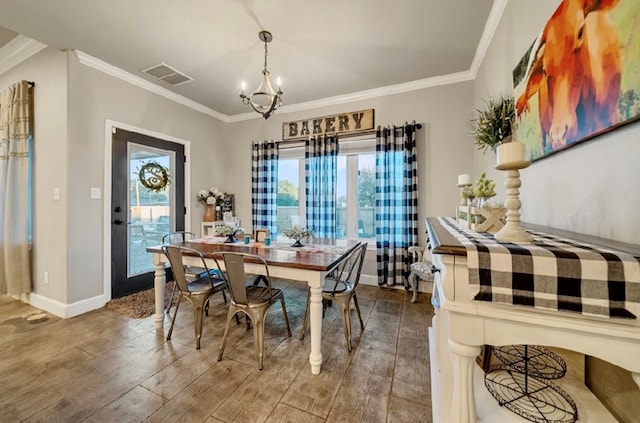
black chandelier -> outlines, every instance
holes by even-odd
[[[270,117],[282,103],[281,97],[283,93],[280,87],[281,81],[279,77],[276,82],[278,87],[277,92],[273,88],[270,79],[270,74],[267,68],[267,59],[268,53],[267,44],[272,41],[272,34],[268,31],[260,31],[258,35],[260,40],[264,42],[264,67],[262,73],[262,79],[257,89],[251,95],[245,95],[246,83],[242,81],[240,97],[243,103],[251,106],[256,112],[260,114],[266,119]]]

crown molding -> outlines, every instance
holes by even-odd
[[[473,79],[475,79],[478,71],[485,57],[487,51],[494,36],[508,2],[508,0],[494,0],[493,6],[487,19],[483,33],[477,47],[475,56],[470,68],[470,70]]]
[[[47,47],[46,45],[22,35],[18,35],[6,44],[0,49],[0,75]]]
[[[229,122],[229,117],[223,114],[203,105],[155,84],[92,56],[79,50],[73,50],[80,63],[117,78],[156,94],[200,112],[225,122]]]
[[[393,85],[296,104],[282,106],[278,110],[282,113],[290,113],[323,107],[370,99],[412,91],[474,80],[481,65],[509,0],[495,0],[486,23],[473,60],[469,70]],[[78,50],[74,50],[81,64],[86,65],[149,91],[165,97],[168,99],[220,120],[226,123],[230,123],[262,118],[262,116],[254,112],[250,112],[232,115],[226,115],[155,84]]]
[[[470,70],[444,75],[393,85],[342,95],[301,103],[285,106],[278,108],[281,113],[288,113],[307,110],[322,107],[369,99],[439,86],[468,81],[474,79]],[[259,118],[262,117],[254,112],[249,112],[235,115],[228,116],[229,122],[235,122]]]

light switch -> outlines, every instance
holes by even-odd
[[[101,191],[99,187],[91,187],[91,199],[100,199],[101,197]]]
[[[53,190],[53,200],[60,200],[61,198],[61,191],[59,187],[55,187]]]

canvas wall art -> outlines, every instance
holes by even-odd
[[[513,74],[516,107],[519,119],[516,137],[526,144],[528,159],[534,161],[636,120],[640,117],[640,0],[563,0],[534,42],[514,69]]]

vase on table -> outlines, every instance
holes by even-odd
[[[294,243],[294,244],[290,245],[293,247],[303,247],[303,245],[300,241],[300,239],[296,239]]]
[[[213,206],[211,205],[205,205],[205,212],[203,216],[203,221],[206,222],[213,222],[214,220]]]
[[[226,243],[234,243],[238,240],[236,240],[234,234],[229,234],[231,235],[227,235],[227,239],[223,242]]]

